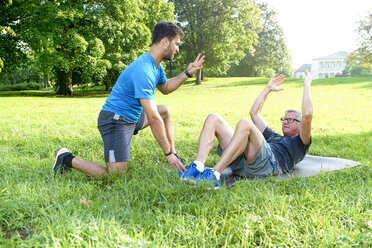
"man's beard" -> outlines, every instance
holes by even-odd
[[[174,56],[174,54],[170,48],[169,48],[166,53],[163,57],[163,61],[164,60],[170,61],[173,60]]]

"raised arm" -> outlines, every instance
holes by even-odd
[[[271,91],[280,91],[284,89],[279,87],[282,83],[286,81],[286,79],[284,75],[280,75],[276,74],[277,75],[274,75],[260,94],[255,101],[250,111],[250,115],[253,122],[260,131],[262,132],[266,129],[267,125],[265,121],[260,114],[267,97]]]
[[[162,119],[157,109],[156,104],[154,100],[146,99],[140,99],[141,104],[143,107],[145,112],[153,134],[160,146],[163,150],[164,154],[168,154],[171,150],[171,146],[167,138],[164,124]],[[166,161],[173,166],[173,168],[182,172],[186,169],[176,156],[172,153],[166,157]]]
[[[168,94],[174,91],[175,90],[185,82],[188,78],[188,77],[185,72],[183,72],[179,74],[179,75],[168,80],[163,84],[162,85],[158,85],[157,88],[164,94]],[[196,71],[202,68],[202,65],[204,61],[205,56],[200,54],[199,53],[194,62],[189,64],[186,70],[189,74],[189,75],[193,75]]]
[[[302,116],[301,127],[300,136],[303,143],[307,145],[310,144],[311,140],[311,126],[313,114],[313,109],[312,98],[310,90],[310,88],[312,80],[309,72],[306,69],[305,74],[306,76],[304,82],[304,87],[302,103]]]

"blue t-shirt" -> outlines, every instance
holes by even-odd
[[[139,99],[154,99],[154,94],[155,88],[158,84],[160,85],[164,84],[167,80],[161,64],[159,64],[157,68],[153,57],[147,52],[139,57],[128,66],[123,71],[118,78],[116,83],[101,110],[112,112],[121,116],[132,122],[137,122],[143,109]]]
[[[311,140],[309,145],[305,145],[302,141],[300,135],[292,136],[283,136],[276,133],[267,126],[263,133],[264,138],[269,144],[272,151],[274,155],[282,170],[287,171],[291,170],[296,164],[302,161],[308,151],[311,144]]]

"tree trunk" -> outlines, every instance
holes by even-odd
[[[202,71],[202,69],[201,69],[197,71],[196,77],[196,81],[195,85],[201,85]]]
[[[71,70],[67,72],[64,71],[60,71],[58,74],[59,86],[58,90],[56,94],[61,95],[73,95],[72,82],[72,72]]]
[[[109,80],[105,80],[105,91],[108,91],[106,92],[110,91],[110,81]]]
[[[50,87],[49,80],[49,76],[47,75],[45,76],[44,77],[44,81],[43,79],[44,87],[45,88],[46,88]]]

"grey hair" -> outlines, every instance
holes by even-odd
[[[299,111],[295,109],[288,109],[287,111],[286,109],[284,116],[288,115],[286,114],[292,112],[296,113],[296,119],[300,121],[302,120],[302,113]]]

